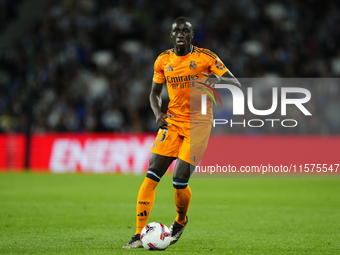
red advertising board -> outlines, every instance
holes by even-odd
[[[23,171],[24,167],[25,149],[25,143],[26,141],[24,135],[18,134],[2,134],[4,135],[0,135],[0,171]]]
[[[74,172],[95,173],[143,173],[148,167],[148,161],[151,147],[156,136],[151,135],[111,134],[67,134],[63,135],[57,134],[49,135],[34,135],[32,139],[31,166],[33,171],[50,171],[56,173]]]
[[[322,174],[340,174],[340,136],[297,136],[292,135],[272,136],[268,135],[260,136],[235,136],[216,135],[211,137],[205,154],[200,164],[200,172],[204,174],[211,173],[233,174],[240,175],[258,174],[263,175],[273,174],[280,176],[285,174],[302,175],[306,177],[310,177]],[[232,166],[235,171],[230,171]]]
[[[156,135],[142,134],[34,134],[32,138],[30,163],[32,172],[73,173],[144,173],[148,167],[149,153]],[[261,136],[212,135],[210,139],[207,151],[200,165],[224,165],[229,164],[239,168],[246,165],[293,165],[316,164],[340,164],[340,136]],[[25,137],[20,134],[2,134],[0,138],[0,171],[23,171],[25,154]]]
[[[252,165],[270,164],[274,165],[281,164],[288,165],[292,164],[295,165],[316,163],[331,164],[340,163],[340,136],[294,136],[290,135],[274,136],[229,136],[222,135],[218,136],[212,136],[209,142],[202,164],[221,164],[226,163],[234,165],[238,168],[245,164]]]

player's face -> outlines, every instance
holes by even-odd
[[[189,22],[181,21],[177,21],[172,24],[172,29],[170,33],[170,37],[172,38],[173,42],[177,49],[183,50],[189,47],[191,43],[191,41],[193,37],[193,31],[192,26]]]

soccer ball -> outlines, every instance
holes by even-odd
[[[161,223],[157,222],[153,222],[148,224],[142,229],[141,234],[141,241],[142,243],[144,248],[148,250],[165,250],[170,244],[171,239],[171,235],[169,230],[168,227]]]

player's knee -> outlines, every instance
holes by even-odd
[[[152,168],[148,168],[148,170],[146,176],[147,177],[157,182],[159,182],[164,174],[157,170]]]
[[[188,185],[188,183],[189,179],[184,179],[176,177],[173,177],[173,187],[176,189],[183,189],[187,187]]]
[[[189,179],[195,168],[196,167],[192,165],[181,159],[178,159],[175,167],[173,176],[177,178],[185,179],[189,180]]]

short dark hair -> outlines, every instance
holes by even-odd
[[[189,18],[182,16],[181,17],[177,17],[173,22],[172,24],[173,24],[179,21],[184,22],[189,22],[193,28],[193,26],[191,20]]]

